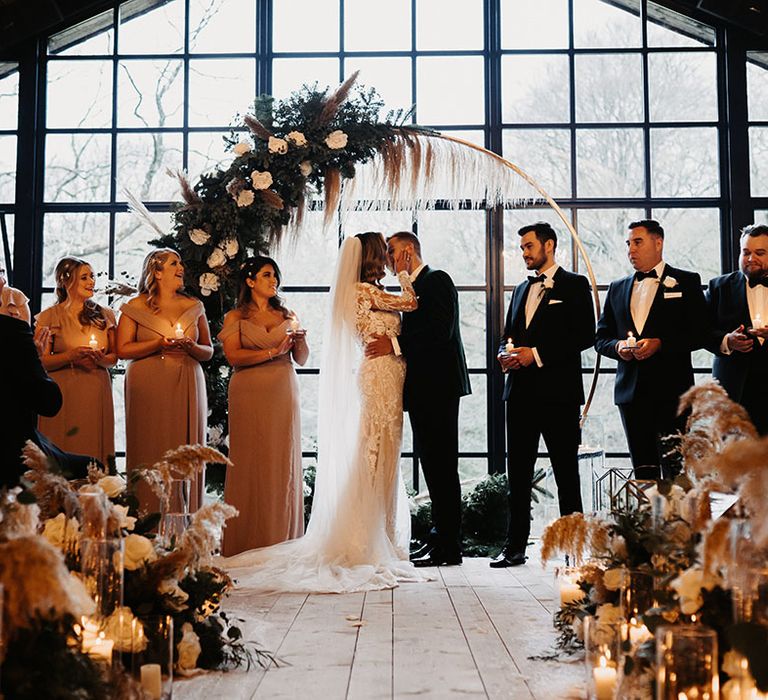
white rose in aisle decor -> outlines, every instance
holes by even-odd
[[[273,183],[273,179],[272,174],[268,171],[253,171],[251,174],[251,179],[254,189],[259,190],[263,190],[269,188]]]
[[[332,149],[341,149],[347,146],[348,140],[348,135],[341,130],[335,130],[326,136],[325,142],[328,147]]]
[[[177,668],[182,676],[196,668],[198,659],[201,652],[201,643],[190,622],[185,622],[182,626],[182,636],[177,646],[178,655]]]
[[[238,207],[242,207],[251,205],[254,202],[255,196],[253,191],[248,189],[244,189],[237,195],[236,200]]]
[[[281,138],[270,136],[268,142],[268,149],[270,153],[284,154],[287,153],[288,147],[287,141]]]
[[[213,250],[207,259],[207,264],[209,268],[214,269],[220,267],[226,263],[227,257],[224,250],[217,246]]]
[[[129,510],[129,506],[113,505],[113,509],[120,519],[119,526],[121,529],[125,529],[131,531],[134,529],[137,518],[128,515]]]
[[[308,177],[313,171],[313,165],[309,160],[305,160],[300,163],[299,168],[301,173],[304,177]]]
[[[239,244],[237,238],[232,237],[227,239],[222,243],[222,247],[227,258],[232,258],[238,253],[239,249]]]
[[[620,607],[606,602],[605,604],[598,606],[595,613],[595,616],[600,624],[613,624],[624,620],[621,609]]]
[[[189,232],[189,236],[192,241],[195,245],[203,245],[207,243],[210,239],[210,234],[203,229],[196,228]]]
[[[211,293],[219,290],[220,281],[218,276],[213,273],[203,273],[199,279],[199,284],[202,296],[209,296]]]
[[[296,146],[298,147],[307,146],[307,141],[305,136],[302,132],[296,131],[292,131],[287,134],[287,139]]]
[[[161,581],[158,587],[158,592],[162,595],[169,596],[165,603],[174,610],[179,611],[184,610],[189,596],[185,591],[180,588],[177,581],[173,579],[168,579]]]
[[[246,142],[240,142],[234,146],[233,151],[238,157],[244,155],[252,150],[250,145]]]
[[[134,534],[130,534],[125,538],[124,559],[124,563],[125,569],[130,571],[138,569],[145,564],[157,560],[157,555],[153,543],[148,539],[140,535]]]
[[[709,576],[701,569],[692,567],[682,572],[679,576],[672,581],[670,585],[678,593],[681,611],[684,615],[691,615],[697,612],[703,603],[703,599],[701,595],[702,589],[708,590],[712,590],[717,583],[714,579]]]
[[[608,590],[619,590],[624,580],[625,572],[625,568],[613,568],[605,571],[603,575],[603,583]]]
[[[97,485],[104,491],[108,498],[115,498],[124,492],[126,488],[126,483],[124,479],[117,475],[110,475],[102,478],[97,481]]]
[[[64,551],[76,549],[79,539],[79,523],[76,518],[71,518],[67,519],[64,513],[59,513],[56,517],[45,521],[44,528],[42,535],[50,544]]]

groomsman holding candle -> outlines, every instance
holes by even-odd
[[[641,480],[659,478],[665,450],[659,439],[684,427],[684,419],[676,417],[679,396],[694,384],[690,352],[704,346],[707,336],[706,306],[699,274],[671,267],[663,261],[664,230],[656,220],[643,220],[630,223],[626,242],[629,261],[635,270],[634,274],[611,283],[597,330],[595,348],[600,354],[618,361],[613,398],[620,412],[636,477]]]
[[[584,401],[581,361],[581,352],[591,346],[594,340],[595,320],[589,282],[585,277],[567,271],[554,262],[558,236],[548,223],[538,222],[520,229],[522,255],[527,268],[536,274],[516,286],[507,314],[504,335],[497,356],[502,369],[507,375],[503,396],[507,411],[507,471],[509,483],[509,524],[505,546],[498,558],[491,562],[492,569],[523,564],[530,530],[531,491],[540,438],[544,438],[557,485],[560,515],[582,511],[578,464],[578,448],[580,441],[580,407]]]
[[[768,435],[768,403],[765,398],[768,380],[768,326],[768,225],[752,225],[742,229],[741,242],[740,270],[711,279],[707,293],[711,330],[708,347],[714,354],[713,377],[719,381],[732,400],[743,405],[761,435]]]

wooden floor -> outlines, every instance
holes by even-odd
[[[267,596],[235,596],[229,599],[224,609],[245,619],[245,634],[276,654],[285,665],[266,669],[210,674],[174,683],[174,700],[319,698],[323,700],[391,698],[534,698],[543,700],[583,697],[582,663],[532,661],[527,657],[550,650],[555,636],[552,625],[553,579],[552,569],[542,570],[537,558],[518,568],[490,570],[487,559],[465,559],[463,566],[435,569],[435,582],[403,585],[393,590],[344,595],[290,594]]]

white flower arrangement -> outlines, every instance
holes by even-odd
[[[241,156],[247,154],[252,150],[250,145],[246,142],[240,142],[234,146],[233,151],[237,156]]]
[[[238,253],[239,249],[239,243],[237,238],[231,237],[224,240],[220,246],[223,250],[227,258],[232,258]]]
[[[306,146],[308,142],[305,136],[302,132],[296,131],[292,131],[287,134],[287,140],[294,144],[295,146],[300,147]]]
[[[242,207],[251,205],[254,201],[255,197],[253,190],[245,189],[238,193],[235,201],[236,201],[238,207]]]
[[[178,657],[176,668],[181,675],[185,675],[197,668],[197,662],[202,650],[199,638],[190,622],[185,622],[182,626],[182,636],[177,645]]]
[[[152,541],[138,534],[130,534],[125,538],[124,545],[124,565],[125,569],[130,571],[135,570],[157,559],[157,555]]]
[[[79,541],[79,522],[75,517],[67,519],[64,513],[60,513],[55,517],[45,521],[44,528],[42,534],[47,541],[58,549],[64,551],[75,549]]]
[[[206,262],[209,268],[214,269],[220,267],[225,264],[227,260],[227,256],[223,248],[216,246],[208,257]]]
[[[313,165],[309,160],[305,160],[300,163],[299,167],[300,173],[301,171],[302,176],[307,177],[313,172]]]
[[[335,130],[329,134],[325,139],[325,142],[328,147],[335,150],[345,148],[348,142],[348,135],[341,130]]]
[[[118,525],[121,529],[125,529],[131,531],[134,529],[137,518],[128,515],[129,507],[115,504],[113,504],[112,509],[119,519],[119,523]]]
[[[126,482],[122,477],[115,475],[110,475],[99,479],[96,483],[104,492],[108,498],[115,498],[124,492],[126,488]]]
[[[251,174],[251,179],[254,189],[259,190],[264,190],[269,188],[273,183],[273,179],[272,174],[268,171],[262,171],[254,170]]]
[[[701,595],[702,590],[712,590],[717,584],[717,580],[706,574],[701,568],[691,567],[682,572],[679,576],[672,581],[670,585],[678,594],[681,612],[686,615],[696,614],[703,603],[703,599]]]
[[[199,284],[202,296],[210,296],[211,293],[219,290],[220,282],[219,278],[215,273],[206,272],[201,275],[199,279]]]
[[[665,287],[669,289],[677,286],[678,282],[673,276],[667,276],[663,279],[662,283]]]
[[[189,237],[195,245],[201,246],[207,243],[210,239],[210,234],[203,229],[198,228],[194,228],[189,232]]]
[[[542,283],[545,290],[549,290],[553,288],[554,286],[554,281],[555,280],[550,277],[546,277],[543,281]]]

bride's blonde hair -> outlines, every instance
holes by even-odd
[[[159,248],[149,253],[144,259],[138,287],[139,294],[146,294],[146,302],[148,307],[156,313],[160,311],[157,303],[158,289],[158,283],[154,273],[161,270],[167,261],[172,255],[178,257],[181,261],[181,257],[178,252],[170,248]],[[184,291],[180,289],[178,293],[186,295]]]

